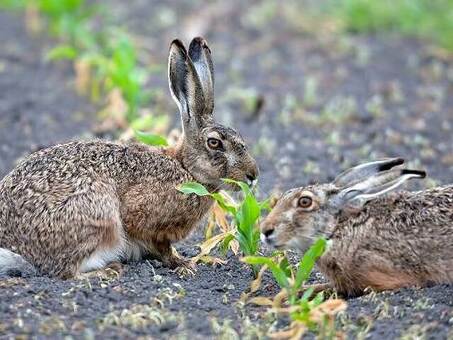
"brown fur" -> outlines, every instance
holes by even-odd
[[[109,257],[94,266],[104,266],[113,261],[135,259],[151,254],[159,258],[170,267],[184,265],[184,261],[172,251],[171,244],[186,237],[203,218],[213,204],[209,198],[182,194],[176,188],[187,181],[198,181],[213,191],[219,190],[222,185],[222,178],[227,177],[243,181],[257,177],[258,171],[255,161],[247,151],[242,138],[233,130],[215,123],[212,116],[213,100],[211,87],[205,100],[200,79],[193,65],[210,59],[210,53],[204,52],[202,60],[191,60],[181,42],[175,40],[170,47],[169,68],[170,88],[180,108],[184,130],[184,135],[175,147],[155,148],[137,144],[123,144],[100,141],[74,142],[58,145],[36,152],[25,159],[0,182],[0,247],[15,252],[32,264],[43,274],[65,278],[72,277],[80,271],[83,264],[90,268],[88,259],[97,254],[103,259],[103,252],[109,252]],[[213,133],[219,134],[224,146],[223,151],[209,149],[206,140]],[[191,45],[195,49],[208,49],[205,40],[198,37]],[[202,87],[213,86],[213,79]],[[0,273],[2,261],[0,257]]]
[[[284,194],[272,211],[262,224],[261,231],[272,245],[283,248],[298,248],[304,251],[316,237],[325,236],[331,243],[327,251],[318,262],[319,269],[323,272],[341,294],[353,296],[360,294],[368,287],[378,291],[410,286],[422,287],[434,283],[453,283],[453,184],[418,192],[399,192],[374,198],[359,205],[352,205],[347,201],[337,204],[343,188],[337,188],[334,183],[294,189]],[[297,204],[299,197],[311,194],[315,203],[312,209],[303,209]]]

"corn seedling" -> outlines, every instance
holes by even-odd
[[[273,338],[274,337],[299,339],[307,330],[318,331],[322,338],[326,338],[333,337],[334,325],[334,317],[336,313],[345,309],[346,305],[344,301],[336,299],[325,300],[322,291],[314,295],[314,288],[309,286],[306,290],[303,285],[308,279],[314,267],[316,261],[324,252],[326,245],[326,240],[320,238],[309,248],[302,258],[297,267],[293,267],[289,262],[286,256],[279,253],[272,258],[257,256],[249,256],[244,258],[243,261],[254,266],[260,265],[264,268],[269,269],[281,290],[273,299],[262,297],[251,298],[250,302],[261,305],[272,306],[272,311],[283,314],[288,314],[292,321],[289,328],[284,331],[272,334]],[[256,291],[260,283],[254,281],[251,288],[252,292]]]
[[[247,184],[229,179],[223,179],[227,183],[240,186],[243,196],[242,201],[236,202],[226,194],[217,192],[211,193],[201,184],[194,182],[185,183],[178,189],[185,194],[195,194],[199,196],[209,196],[215,200],[218,206],[214,208],[214,218],[217,213],[216,220],[220,221],[220,225],[222,230],[221,234],[208,238],[202,246],[202,254],[206,255],[215,247],[219,244],[224,252],[232,248],[234,252],[234,241],[238,242],[239,248],[244,255],[249,256],[257,254],[259,249],[259,232],[257,223],[261,215],[261,211],[268,208],[268,201],[259,202],[255,197],[252,191]],[[231,216],[234,226],[233,228],[228,228],[225,217],[221,214],[221,210],[225,214]],[[257,266],[252,266],[255,270]]]

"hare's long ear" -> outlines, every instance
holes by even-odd
[[[206,106],[205,115],[211,115],[213,111],[214,107],[214,68],[211,55],[211,51],[209,48],[205,39],[201,37],[195,37],[191,42],[189,48],[189,56],[193,63],[199,77],[201,84],[203,90]]]
[[[383,171],[362,181],[358,182],[339,191],[331,200],[332,205],[339,208],[349,206],[357,207],[361,206],[367,202],[390,191],[395,190],[408,180],[412,178],[423,178],[427,175],[425,171],[404,169],[392,169]]]
[[[404,164],[404,159],[400,158],[388,158],[390,159],[385,159],[362,164],[349,169],[340,174],[334,181],[333,183],[337,188],[341,188],[352,185],[379,173],[379,172],[388,170],[396,166]]]
[[[169,85],[172,96],[178,106],[181,115],[184,132],[188,135],[195,133],[204,123],[202,118],[205,107],[205,102],[202,87],[195,68],[183,44],[180,40],[176,39],[170,45],[168,64],[168,73]]]

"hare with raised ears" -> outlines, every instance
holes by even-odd
[[[213,119],[214,99],[214,73],[210,50],[203,38],[194,38],[187,52],[181,41],[175,39],[170,45],[168,74],[171,93],[179,108],[182,120],[183,133],[177,146],[165,148],[155,148],[137,144],[126,145],[101,141],[66,143],[36,152],[24,160],[0,182],[0,274],[24,269],[31,264],[40,274],[69,278],[79,273],[102,268],[113,262],[139,259],[148,255],[157,257],[166,265],[173,268],[189,264],[173,251],[171,244],[185,237],[202,219],[213,204],[209,198],[182,194],[176,188],[187,180],[200,182],[212,191],[218,191],[223,185],[222,178],[230,178],[254,184],[258,175],[257,165],[239,134],[232,129],[218,124]]]
[[[335,179],[333,183],[308,186],[289,190],[278,200],[274,208],[261,225],[261,236],[264,242],[278,248],[296,248],[303,251],[317,238],[321,236],[329,240],[326,252],[318,261],[318,267],[337,291],[346,296],[360,295],[367,286],[377,291],[396,289],[409,286],[424,286],[435,283],[453,283],[453,185],[416,192],[401,191],[383,195],[396,189],[408,179],[425,177],[425,172],[397,167],[405,162],[399,158],[367,163],[348,170]]]

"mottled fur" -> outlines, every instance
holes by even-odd
[[[203,60],[192,60],[180,41],[176,40],[170,45],[169,76],[170,88],[181,111],[184,133],[179,143],[175,147],[155,148],[138,144],[121,144],[102,141],[74,142],[58,145],[36,152],[25,159],[0,182],[0,251],[0,274],[12,270],[10,262],[14,259],[6,249],[18,254],[43,274],[65,278],[74,277],[78,272],[101,268],[114,261],[133,259],[137,260],[146,255],[154,255],[173,268],[186,263],[172,251],[171,243],[183,239],[203,219],[213,203],[209,198],[182,194],[176,189],[181,184],[190,181],[198,181],[213,191],[219,190],[222,185],[222,178],[227,177],[243,181],[252,181],[259,175],[256,163],[248,152],[242,139],[235,131],[215,123],[212,116],[213,102],[213,78],[202,84],[193,64],[205,63],[208,58],[211,71],[210,52],[203,38],[195,38],[191,45],[199,53],[203,49]],[[222,140],[223,150],[213,150],[207,146],[207,139],[213,136]],[[202,86],[207,89],[206,99],[203,92]]]
[[[352,183],[339,187],[337,183],[343,181],[338,179],[333,183],[293,189],[284,194],[261,226],[264,239],[276,247],[306,249],[319,235],[330,239],[330,244],[328,249],[318,262],[319,269],[324,273],[339,293],[350,296],[359,295],[368,287],[378,291],[410,286],[422,287],[435,283],[453,283],[453,185],[416,192],[403,191],[374,197],[359,204],[348,199],[337,200]],[[311,208],[301,208],[298,202],[301,196],[312,198],[313,202]],[[354,176],[354,184],[366,179]],[[379,175],[375,175],[375,181],[379,182]]]

